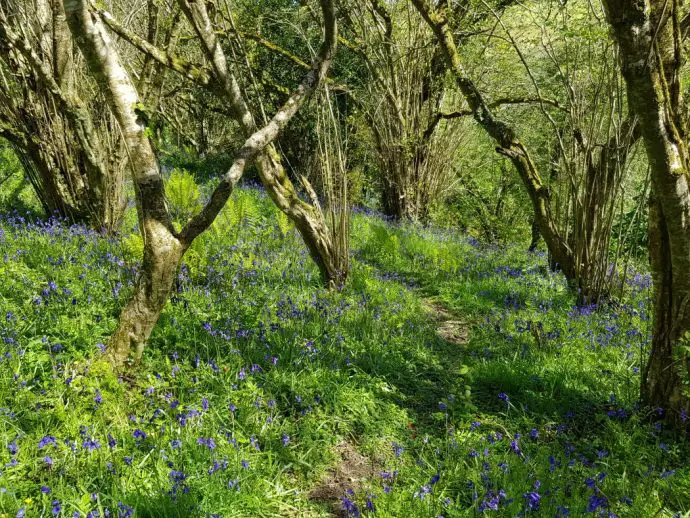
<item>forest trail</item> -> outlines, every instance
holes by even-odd
[[[343,497],[347,496],[349,491],[359,494],[373,478],[377,470],[377,462],[361,454],[353,443],[343,442],[335,448],[340,459],[332,467],[328,469],[321,481],[309,492],[309,499],[326,505],[331,516],[342,518],[348,517],[348,513],[343,504]],[[443,303],[434,298],[422,298],[423,309],[436,328],[436,334],[442,339],[451,344],[462,346],[468,343],[469,335],[469,323],[458,319]]]
[[[457,316],[450,312],[444,304],[433,298],[427,298],[423,300],[423,305],[425,310],[431,319],[435,322],[437,335],[445,341],[458,345],[464,345],[468,343],[469,335],[469,323],[465,321],[459,320]]]
[[[349,514],[343,505],[343,497],[347,496],[348,489],[358,494],[366,486],[367,482],[374,478],[376,467],[374,462],[361,454],[352,443],[344,442],[335,448],[340,458],[338,463],[328,470],[322,480],[309,494],[309,498],[314,501],[326,504],[330,510],[331,516],[346,518]]]

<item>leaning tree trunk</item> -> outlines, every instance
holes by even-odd
[[[118,328],[111,337],[107,351],[112,363],[117,366],[124,365],[133,350],[136,362],[142,357],[144,347],[160,317],[162,310],[170,297],[182,257],[186,250],[186,246],[164,226],[155,219],[149,219],[144,222],[145,228],[143,232],[147,239],[141,271],[137,280],[133,295],[120,314]]]
[[[534,210],[534,221],[549,251],[552,268],[562,271],[572,288],[577,288],[577,272],[574,256],[565,236],[559,231],[550,206],[550,189],[543,182],[538,169],[526,147],[519,139],[513,128],[493,114],[492,109],[466,71],[455,43],[455,37],[443,9],[434,7],[428,0],[413,0],[414,5],[433,31],[445,57],[449,71],[453,74],[455,82],[470,108],[472,116],[497,145],[496,151],[511,160],[526,189]]]
[[[336,252],[323,214],[316,204],[312,205],[301,200],[289,179],[284,168],[280,162],[280,158],[274,146],[270,145],[256,160],[257,168],[262,182],[275,205],[288,216],[300,233],[312,259],[318,267],[322,280],[327,287],[334,288],[344,285],[349,272],[340,270],[336,258]]]
[[[342,285],[348,272],[339,271],[335,258],[336,250],[330,237],[324,216],[317,205],[307,203],[300,198],[281,163],[279,155],[274,145],[270,143],[257,159],[256,163],[260,178],[269,195],[278,208],[288,216],[300,233],[313,259],[318,267],[325,285],[332,287]],[[224,51],[218,40],[210,17],[204,2],[188,0],[178,0],[179,5],[193,26],[201,42],[207,57],[213,67],[218,85],[214,92],[229,102],[233,116],[247,137],[257,130],[257,124],[241,91],[240,85],[228,64]]]
[[[119,124],[129,157],[129,163],[136,192],[140,224],[144,245],[144,254],[141,271],[135,285],[134,294],[122,312],[118,327],[108,343],[108,355],[114,366],[121,366],[129,357],[131,350],[135,350],[138,359],[171,293],[175,276],[185,248],[176,236],[166,204],[163,181],[157,158],[146,132],[146,124],[135,110],[139,99],[135,88],[110,41],[103,25],[89,10],[86,0],[64,0],[64,6],[71,31],[94,76],[109,99],[111,108]]]
[[[631,3],[621,0],[606,0],[607,15],[615,39],[620,48],[623,74],[627,83],[629,104],[640,120],[642,135],[650,162],[652,192],[650,200],[649,231],[649,246],[654,288],[654,324],[650,357],[643,371],[641,395],[644,402],[652,407],[665,409],[671,418],[687,429],[690,406],[690,355],[688,335],[690,323],[690,165],[680,80],[682,61],[682,35],[678,20],[680,16],[678,3],[664,0],[647,0]]]
[[[212,71],[195,66],[179,56],[172,55],[169,48],[164,50],[154,46],[120,24],[108,13],[101,10],[97,11],[104,22],[114,31],[146,55],[187,79],[201,86],[227,103],[232,116],[247,137],[257,130],[257,124],[247,104],[239,83],[228,63],[223,47],[219,41],[205,2],[189,0],[176,0],[181,10],[193,27]],[[256,159],[261,180],[272,200],[293,222],[302,236],[311,256],[315,260],[325,284],[329,286],[338,286],[346,279],[348,272],[339,271],[335,260],[336,248],[329,236],[324,216],[316,204],[309,204],[301,199],[281,163],[276,147],[271,142]]]
[[[101,19],[90,11],[88,0],[64,0],[69,26],[92,72],[105,92],[112,110],[119,124],[128,153],[137,200],[139,222],[144,242],[144,255],[141,269],[132,297],[122,311],[117,329],[110,339],[108,350],[109,359],[114,366],[121,367],[135,350],[135,361],[140,359],[145,345],[171,293],[178,268],[184,254],[195,238],[211,225],[225,204],[247,165],[257,158],[275,139],[301,106],[325,78],[335,50],[337,32],[334,7],[330,0],[321,0],[325,29],[325,38],[311,70],[297,89],[264,127],[253,132],[239,151],[230,169],[219,183],[204,207],[179,233],[174,230],[165,198],[163,181],[158,161],[148,136],[145,122],[135,108],[140,102],[139,95],[110,40]]]

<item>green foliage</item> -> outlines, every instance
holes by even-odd
[[[36,197],[30,184],[24,177],[21,165],[15,154],[9,146],[0,140],[0,212],[6,212],[14,209],[18,209],[25,213],[30,212],[35,213],[39,213],[41,209],[40,203]]]
[[[626,304],[599,309],[576,308],[562,278],[547,272],[544,258],[513,247],[485,247],[459,233],[404,225],[390,226],[373,217],[357,215],[353,223],[354,259],[351,284],[339,292],[320,290],[317,273],[296,233],[284,230],[269,199],[259,191],[238,188],[213,234],[202,238],[180,271],[177,288],[153,335],[141,366],[120,379],[111,373],[97,344],[106,343],[133,283],[138,253],[136,231],[120,240],[104,238],[86,230],[50,224],[29,227],[11,218],[0,220],[0,244],[6,257],[0,264],[0,295],[3,360],[0,364],[0,396],[3,475],[0,511],[13,515],[23,506],[29,515],[49,515],[56,499],[64,516],[108,509],[115,513],[119,502],[137,509],[137,516],[324,516],[329,506],[307,497],[332,465],[341,463],[338,446],[346,442],[369,459],[375,470],[349,498],[363,511],[369,498],[380,516],[474,516],[491,491],[505,490],[497,515],[513,516],[524,510],[527,495],[540,480],[541,514],[552,516],[560,505],[582,515],[596,493],[584,483],[590,477],[607,497],[608,508],[620,516],[653,516],[661,507],[669,514],[690,511],[687,444],[654,427],[636,407],[639,381],[638,368],[648,342],[648,288],[644,277],[627,283]],[[442,302],[469,331],[467,344],[449,341],[436,335],[434,316],[425,314],[423,296]],[[518,432],[519,455],[509,444]]]
[[[168,206],[173,220],[181,224],[200,211],[201,207],[200,200],[200,191],[193,176],[187,171],[183,169],[173,169],[169,175],[165,184],[166,198],[168,202]]]

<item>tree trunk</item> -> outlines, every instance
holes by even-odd
[[[270,143],[257,159],[256,163],[260,178],[269,195],[278,208],[288,216],[300,233],[313,259],[318,267],[325,285],[330,287],[343,284],[348,272],[339,272],[334,258],[335,248],[329,235],[324,216],[316,204],[311,205],[301,200],[281,163],[279,155],[274,145]],[[216,36],[211,19],[204,3],[190,0],[178,0],[179,5],[193,26],[202,43],[207,57],[213,66],[218,83],[215,88],[215,93],[227,100],[234,117],[247,137],[257,130],[257,124],[248,106],[235,76],[228,66],[226,56]]]
[[[653,335],[651,355],[643,371],[641,397],[647,405],[666,410],[668,417],[687,430],[687,417],[690,410],[690,357],[687,334],[690,330],[690,200],[689,180],[690,167],[680,81],[682,61],[682,39],[678,21],[680,16],[678,3],[661,0],[647,0],[631,3],[621,0],[606,0],[607,16],[620,50],[623,74],[627,84],[629,105],[640,119],[642,135],[650,162],[652,192],[650,200],[649,231],[649,247],[655,294]]]
[[[577,287],[577,271],[572,251],[565,236],[558,229],[550,208],[550,192],[548,186],[543,183],[537,167],[527,149],[517,136],[513,128],[503,121],[494,116],[491,108],[466,71],[455,43],[455,37],[442,8],[437,9],[427,0],[413,0],[414,5],[431,28],[444,53],[448,68],[453,75],[455,82],[469,106],[475,120],[496,143],[498,153],[510,159],[521,178],[531,201],[534,213],[534,221],[549,251],[551,266],[562,272],[572,287]]]
[[[677,353],[673,351],[682,340],[684,335],[690,328],[687,323],[686,306],[689,300],[687,296],[679,298],[675,283],[680,280],[677,272],[674,276],[670,236],[663,214],[659,199],[655,194],[650,201],[649,226],[649,250],[655,285],[653,338],[651,354],[643,372],[642,398],[650,406],[655,408],[672,409],[677,411],[688,410],[687,387],[683,388],[683,379],[687,380],[690,367],[686,353],[684,358],[676,358]],[[690,271],[680,272],[686,278],[678,287],[689,284]]]
[[[139,101],[137,92],[112,45],[103,25],[97,17],[90,12],[86,0],[64,0],[64,6],[71,31],[84,56],[89,67],[110,101],[111,108],[119,124],[128,153],[129,163],[136,192],[140,226],[144,243],[144,254],[142,266],[133,296],[122,312],[118,328],[108,344],[108,355],[114,366],[119,367],[125,364],[134,346],[136,359],[140,357],[145,343],[149,337],[171,292],[175,276],[185,248],[176,237],[166,203],[163,182],[158,162],[146,131],[146,125],[135,109]]]
[[[108,98],[110,106],[119,124],[127,149],[136,195],[139,221],[144,242],[144,257],[133,295],[121,314],[118,328],[111,338],[108,349],[109,360],[116,367],[121,367],[129,358],[133,347],[135,351],[134,359],[139,361],[145,345],[170,295],[180,262],[186,250],[196,237],[210,226],[224,206],[248,163],[256,159],[275,139],[305,101],[324,79],[334,54],[337,33],[333,3],[329,0],[322,0],[321,5],[324,16],[325,38],[311,70],[297,89],[264,127],[253,132],[238,152],[232,166],[220,182],[203,208],[179,233],[175,232],[166,203],[163,181],[158,161],[147,133],[146,124],[137,109],[140,99],[134,84],[111,43],[101,19],[90,11],[88,0],[63,0],[70,28],[93,74]],[[325,275],[336,277],[337,273],[326,270]],[[309,213],[304,213],[304,221],[311,222]]]
[[[136,283],[134,293],[120,314],[118,328],[111,337],[108,346],[107,353],[111,363],[117,366],[124,365],[133,350],[135,362],[140,360],[146,343],[160,317],[162,311],[171,294],[180,263],[186,248],[167,228],[159,224],[153,219],[145,223],[148,227],[144,232],[148,240],[145,250],[142,268]]]
[[[397,221],[416,221],[420,219],[417,208],[413,199],[415,193],[411,192],[393,178],[399,176],[389,172],[383,174],[381,190],[381,198],[382,210],[385,215]]]
[[[531,240],[528,249],[529,252],[535,252],[538,246],[541,239],[541,234],[534,218],[531,223]]]
[[[14,72],[2,74],[10,86],[0,93],[0,125],[5,131],[0,133],[11,142],[40,201],[48,215],[56,214],[72,221],[86,223],[97,229],[113,230],[118,226],[126,205],[124,193],[124,169],[119,161],[109,159],[117,155],[108,147],[119,147],[119,139],[111,137],[96,127],[92,119],[92,112],[79,97],[78,89],[74,84],[72,66],[72,43],[61,0],[39,1],[36,12],[22,8],[21,4],[10,3],[0,13],[0,66]],[[34,25],[42,29],[28,34],[22,29],[25,24]]]
[[[277,207],[288,216],[300,233],[311,257],[317,265],[324,285],[330,288],[342,286],[347,278],[348,272],[339,271],[334,257],[335,251],[324,217],[318,206],[309,204],[300,199],[280,162],[280,158],[274,146],[270,145],[257,159],[256,163],[260,178],[270,197]]]

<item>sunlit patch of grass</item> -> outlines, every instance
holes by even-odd
[[[102,362],[102,352],[137,272],[137,240],[128,235],[108,239],[85,229],[54,222],[34,224],[10,216],[0,219],[0,287],[0,466],[0,511],[13,515],[25,508],[26,515],[99,516],[176,516],[320,516],[328,507],[309,498],[309,492],[338,460],[337,445],[352,443],[381,471],[342,502],[353,512],[392,516],[473,516],[482,512],[505,516],[608,513],[632,517],[689,511],[688,444],[651,422],[637,407],[640,362],[649,340],[648,289],[643,278],[630,285],[625,299],[597,310],[577,308],[561,277],[547,271],[545,258],[514,247],[490,249],[456,233],[387,224],[372,216],[356,215],[353,224],[354,265],[350,283],[343,291],[325,292],[296,232],[276,223],[274,208],[261,191],[240,190],[242,210],[228,216],[227,229],[201,239],[179,273],[176,291],[152,337],[141,365],[119,380]],[[421,300],[431,294],[470,325],[469,343],[461,346],[439,338]]]

